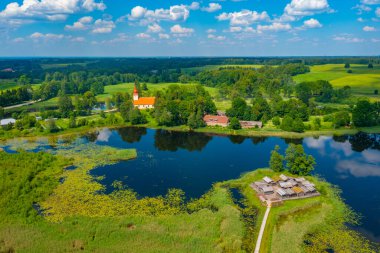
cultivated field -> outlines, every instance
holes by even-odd
[[[332,85],[336,87],[342,87],[348,85],[352,88],[354,95],[363,96],[373,96],[376,89],[380,91],[380,66],[375,64],[373,69],[369,69],[367,65],[352,64],[350,69],[351,69],[353,73],[347,73],[347,69],[345,69],[343,64],[328,64],[326,65],[318,65],[310,67],[311,71],[310,73],[302,74],[294,77],[294,80],[298,83],[306,81],[326,80],[331,82]]]

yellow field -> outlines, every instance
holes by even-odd
[[[298,83],[306,81],[325,80],[330,81],[333,86],[338,87],[342,87],[348,84],[352,89],[354,94],[362,96],[373,96],[376,89],[380,91],[380,65],[374,65],[374,69],[368,69],[367,65],[352,64],[350,69],[354,72],[352,73],[347,73],[347,69],[344,68],[344,64],[328,64],[324,65],[311,66],[311,73],[302,74],[294,77],[294,80]],[[376,100],[376,96],[371,98]],[[380,99],[378,95],[378,99]]]

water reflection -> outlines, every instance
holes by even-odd
[[[129,143],[139,142],[143,136],[147,134],[147,130],[146,128],[136,127],[129,127],[127,128],[121,128],[117,130],[117,131],[121,138],[124,142]]]
[[[212,140],[211,136],[199,133],[191,132],[178,132],[163,130],[156,130],[154,137],[155,142],[154,144],[157,149],[161,151],[176,151],[179,149],[185,149],[189,151],[201,151],[208,143],[208,142]]]
[[[305,138],[304,143],[308,148],[317,150],[321,156],[329,156],[334,162],[336,160],[335,169],[338,173],[345,174],[349,174],[355,177],[376,177],[380,176],[380,155],[378,151],[379,143],[379,135],[373,134],[358,133],[358,134],[350,136],[328,137],[323,136],[318,138]]]

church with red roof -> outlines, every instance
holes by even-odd
[[[139,93],[135,84],[133,94],[133,104],[135,108],[142,109],[153,109],[154,107],[155,101],[155,97],[139,97]]]

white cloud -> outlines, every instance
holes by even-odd
[[[379,16],[380,18],[380,7],[378,7],[375,12],[378,18]]]
[[[298,42],[304,40],[302,38],[298,37],[292,37],[294,38],[289,38],[288,41],[291,42]]]
[[[270,25],[259,25],[258,24],[257,29],[259,32],[266,31],[276,31],[274,32],[281,31],[286,31],[291,29],[291,25],[290,24],[286,24],[280,23],[275,22]]]
[[[52,21],[62,20],[66,19],[68,15],[76,13],[81,11],[85,11],[104,10],[107,6],[102,2],[96,2],[93,0],[47,0],[25,0],[20,4],[17,2],[13,2],[8,4],[3,11],[0,12],[0,19],[4,20],[10,24],[16,25],[20,25],[25,23],[29,23],[39,19],[44,19]]]
[[[140,33],[136,35],[137,38],[144,39],[148,39],[152,37],[148,34],[146,33],[145,33]]]
[[[12,41],[16,43],[19,43],[25,41],[25,39],[21,37],[19,37],[12,40]]]
[[[177,25],[172,26],[170,29],[171,33],[178,37],[187,37],[191,35],[194,31],[194,29],[190,28],[183,27],[177,24]]]
[[[159,33],[163,31],[163,28],[159,25],[156,23],[153,24],[148,26],[148,28],[147,32],[155,33]]]
[[[31,33],[30,38],[31,38],[35,40],[41,39],[50,40],[57,40],[65,38],[63,34],[57,34],[49,33],[45,34],[38,32],[36,32],[32,34]]]
[[[214,29],[209,29],[208,28],[207,33],[215,33],[217,31]]]
[[[244,29],[242,27],[236,26],[231,26],[228,31],[233,33],[236,32],[240,32]]]
[[[303,28],[318,28],[322,27],[322,25],[318,20],[311,18],[311,19],[304,21]]]
[[[170,35],[168,34],[160,33],[159,36],[160,39],[170,39]]]
[[[94,18],[90,16],[86,16],[81,18],[80,18],[78,22],[80,22],[84,24],[92,23],[93,19]]]
[[[75,42],[84,42],[86,39],[83,37],[74,37],[70,39],[72,40],[70,41]]]
[[[79,20],[73,23],[73,25],[67,25],[65,26],[65,30],[73,31],[86,30],[90,28],[89,23],[90,25],[93,21],[93,18],[90,16],[86,16],[79,19]]]
[[[106,5],[102,2],[98,2],[98,3],[93,0],[84,0],[83,2],[83,6],[86,10],[91,11],[98,10],[102,10],[102,11],[106,9]]]
[[[363,31],[368,32],[372,32],[376,31],[375,27],[369,26],[364,26],[363,29]]]
[[[131,21],[139,21],[143,25],[151,23],[158,22],[163,20],[168,21],[186,21],[190,14],[190,10],[195,10],[199,9],[199,2],[194,2],[190,5],[176,5],[172,6],[168,9],[163,9],[163,8],[152,10],[139,6],[132,8],[131,13],[125,17],[125,16],[120,18],[119,21],[123,21],[127,17]]]
[[[360,17],[356,20],[359,22],[365,22],[365,20],[361,17]]]
[[[217,40],[218,41],[222,41],[226,39],[226,37],[224,36],[217,36],[213,34],[209,34],[208,37],[210,39]]]
[[[357,14],[360,15],[364,12],[368,12],[372,10],[372,8],[368,6],[361,4],[357,4],[357,5],[352,8],[352,9],[356,9],[358,10]]]
[[[147,9],[140,6],[138,6],[134,7],[131,11],[131,14],[130,15],[131,19],[136,19],[143,18],[147,11],[148,11]]]
[[[372,40],[371,38],[371,42],[375,43],[379,43],[380,41],[380,39],[373,38]]]
[[[361,3],[369,5],[373,5],[380,4],[380,0],[361,0]]]
[[[245,10],[243,10],[239,12],[225,13],[225,12],[216,17],[219,21],[224,21],[228,20],[230,21],[230,25],[235,26],[247,26],[253,23],[260,21],[267,21],[270,19],[268,14],[265,11],[260,13],[255,11]]]
[[[295,16],[308,16],[313,15],[317,13],[319,13],[331,11],[330,7],[327,0],[292,0],[291,3],[287,4],[284,11],[286,15]]]
[[[94,24],[92,29],[92,33],[108,33],[112,32],[112,31],[115,27],[115,25],[113,21],[107,20],[97,19]]]
[[[212,13],[210,12],[215,12],[222,9],[222,6],[220,4],[216,3],[208,3],[210,4],[206,7],[204,7],[200,10],[208,12]]]
[[[337,35],[333,36],[333,40],[336,41],[340,41],[348,43],[360,43],[365,41],[365,40],[361,38],[353,37],[352,35],[348,34],[344,34],[340,35]]]

